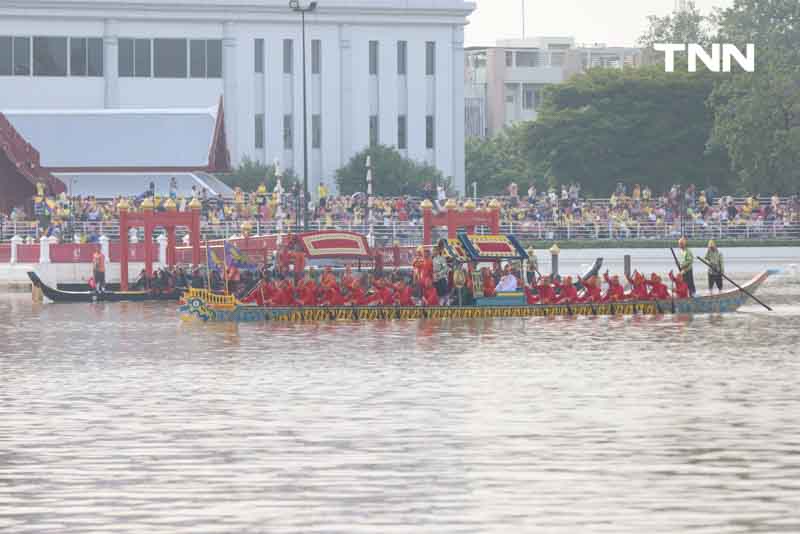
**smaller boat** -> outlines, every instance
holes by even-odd
[[[44,283],[34,271],[28,271],[28,276],[34,286],[41,290],[43,295],[51,301],[58,303],[101,302],[146,301],[178,301],[186,288],[177,288],[167,292],[145,291],[109,291],[99,292],[91,290],[87,291],[67,291],[51,287]]]

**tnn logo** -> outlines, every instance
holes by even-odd
[[[677,44],[659,43],[654,45],[655,51],[665,52],[665,72],[675,72],[675,52],[688,52],[688,72],[696,72],[698,59],[712,72],[730,72],[733,58],[743,70],[751,73],[755,72],[755,49],[754,44],[747,44],[745,55],[733,44],[712,44],[710,56],[700,44]]]

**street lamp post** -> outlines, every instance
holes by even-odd
[[[314,11],[317,7],[317,2],[313,1],[304,7],[300,5],[300,0],[289,0],[289,6],[292,10],[301,14],[302,39],[302,64],[303,110],[303,164],[304,168],[303,177],[303,190],[302,194],[303,210],[303,220],[304,230],[308,231],[308,200],[309,196],[308,185],[308,149],[307,142],[308,138],[307,103],[306,64],[306,45],[305,22],[305,13]]]
[[[373,179],[372,170],[371,156],[368,155],[366,159],[366,171],[367,169],[366,178],[366,203],[365,208],[366,218],[365,222],[369,222],[372,200],[373,191],[372,190],[372,183]]]

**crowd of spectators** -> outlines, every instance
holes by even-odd
[[[653,237],[688,233],[702,236],[706,233],[758,236],[760,229],[788,231],[800,227],[800,200],[797,195],[788,198],[751,196],[736,199],[719,193],[713,188],[698,190],[695,186],[681,187],[677,185],[657,194],[647,186],[619,184],[608,198],[590,199],[582,195],[580,183],[539,191],[533,184],[524,193],[512,182],[503,196],[474,199],[478,209],[486,209],[493,200],[499,202],[502,223],[513,227],[515,232],[549,233],[540,237],[561,239],[571,237],[612,238]],[[302,223],[303,211],[296,185],[285,192],[280,186],[271,192],[263,185],[250,194],[236,187],[232,198],[210,195],[204,190],[194,190],[191,195],[181,196],[172,187],[168,194],[159,195],[152,189],[134,198],[127,199],[132,211],[140,210],[145,198],[159,211],[172,208],[185,212],[194,196],[201,202],[204,225],[208,228],[223,226],[238,228],[244,223],[263,228],[289,228]],[[0,224],[22,226],[29,224],[36,227],[36,233],[79,242],[92,242],[117,220],[120,198],[69,197],[63,193],[55,198],[39,194],[34,197],[31,212],[16,207],[8,214],[0,213]],[[371,227],[409,228],[421,224],[423,198],[366,196],[363,192],[348,196],[332,196],[324,185],[317,192],[318,201],[309,203],[308,212],[314,229],[339,229]],[[444,187],[425,188],[425,193],[436,209],[443,209],[448,199]]]

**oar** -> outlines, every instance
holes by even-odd
[[[676,254],[673,248],[670,248],[670,250],[674,259],[674,260],[679,272],[681,271],[681,267]]]
[[[698,260],[704,264],[710,269],[712,273],[720,275],[739,290],[746,295],[750,297],[769,311],[774,311],[770,307],[728,277],[723,273],[716,271],[703,257],[698,257]]]

